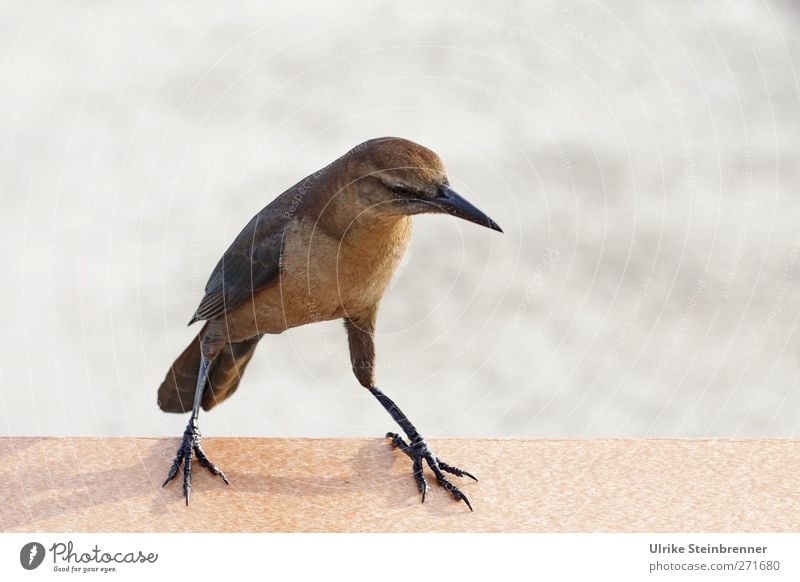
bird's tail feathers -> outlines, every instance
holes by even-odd
[[[209,410],[229,397],[237,388],[243,372],[252,357],[259,339],[257,337],[242,342],[225,344],[209,367],[208,380],[204,389],[202,400],[202,409]],[[185,413],[192,409],[201,359],[200,342],[205,326],[172,365],[158,390],[158,406],[165,412]]]

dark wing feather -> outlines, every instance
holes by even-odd
[[[213,271],[205,288],[205,294],[190,323],[200,320],[210,320],[221,316],[244,301],[252,297],[254,293],[276,280],[279,274],[284,232],[292,214],[287,212],[290,189],[275,200],[251,219],[224,254]]]

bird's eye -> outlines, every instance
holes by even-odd
[[[417,197],[417,192],[413,189],[405,185],[401,184],[397,184],[392,187],[393,192],[397,195],[403,197]]]

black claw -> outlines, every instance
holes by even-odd
[[[464,501],[472,513],[474,511],[467,497],[462,492],[458,491],[459,495],[459,498]]]
[[[401,450],[412,459],[413,463],[412,467],[415,480],[422,495],[422,502],[424,503],[428,486],[427,481],[424,476],[422,460],[425,459],[435,475],[438,483],[458,501],[463,501],[472,512],[473,508],[466,495],[444,476],[443,471],[461,477],[468,477],[477,482],[476,477],[470,473],[461,469],[438,460],[428,447],[424,440],[417,436],[417,440],[413,440],[410,446],[399,434],[390,432],[385,437],[391,439],[391,445]]]
[[[162,483],[162,488],[166,486],[176,475],[180,466],[182,458],[181,451],[179,448],[176,457],[171,467],[167,477],[163,484]]]
[[[414,476],[421,494],[422,496],[422,502],[424,503],[425,498],[428,488],[427,480],[424,475],[421,456],[413,459],[413,468]]]
[[[187,446],[183,453],[184,460],[183,475],[184,477],[183,490],[186,506],[188,506],[191,492],[191,448]]]
[[[201,465],[207,468],[213,475],[218,476],[229,486],[229,482],[223,471],[211,461],[209,460],[201,446],[198,444],[194,446],[194,451],[197,458]]]
[[[452,466],[438,460],[439,467],[444,471],[455,475],[459,477],[468,477],[472,479],[477,482],[478,480],[475,476],[468,472],[457,467]]]
[[[188,507],[190,498],[192,486],[191,482],[192,472],[191,462],[192,458],[192,451],[194,451],[199,463],[206,468],[214,475],[219,476],[227,485],[229,482],[223,471],[208,459],[200,444],[201,436],[197,428],[196,422],[191,420],[184,433],[182,441],[167,477],[161,487],[165,486],[176,476],[181,465],[183,465],[183,492],[185,499],[185,503]]]
[[[444,488],[458,501],[464,501],[472,512],[472,507],[468,499],[464,493],[459,490],[456,486],[451,483],[442,475],[441,478],[437,474],[437,479]]]

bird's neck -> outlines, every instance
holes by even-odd
[[[410,216],[387,214],[370,208],[364,209],[355,206],[351,195],[343,193],[329,199],[312,213],[316,218],[318,228],[331,238],[342,240],[346,238],[350,240],[361,239],[365,241],[395,235],[391,234],[398,230],[405,230],[406,225],[410,225]]]

